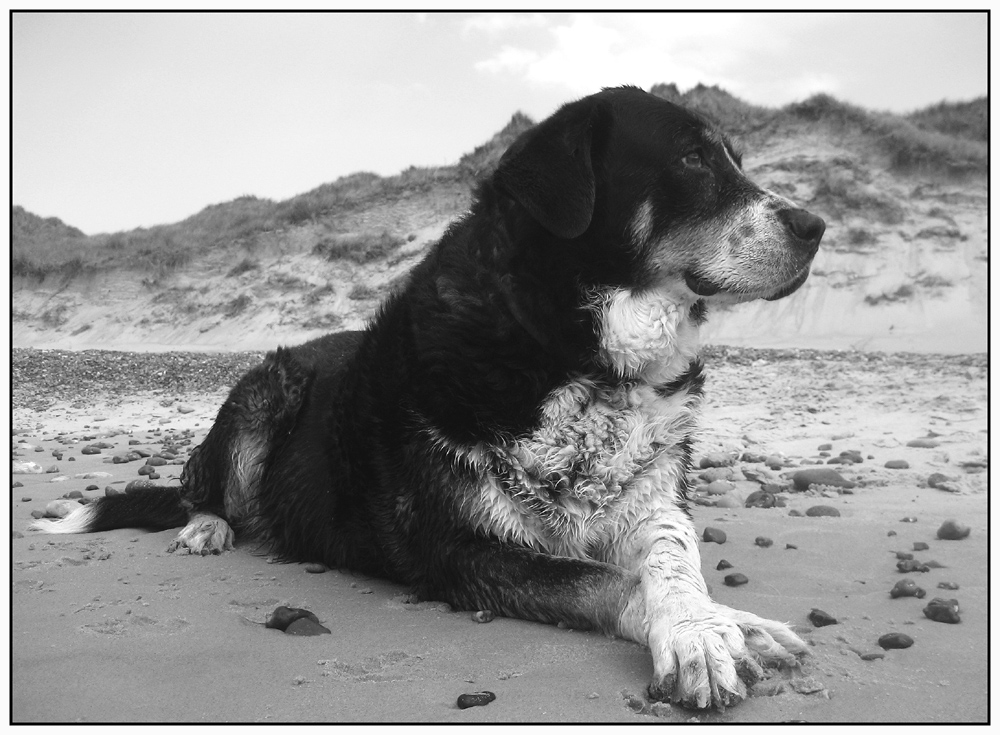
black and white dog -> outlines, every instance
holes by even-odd
[[[696,708],[730,705],[742,699],[765,665],[794,661],[806,646],[787,626],[717,604],[710,599],[700,568],[699,540],[686,506],[687,472],[703,393],[697,334],[710,304],[782,298],[802,286],[825,229],[824,221],[748,180],[732,143],[699,115],[635,88],[614,88],[566,105],[517,139],[479,190],[470,212],[453,224],[363,332],[339,334],[271,354],[235,386],[210,432],[184,469],[181,487],[100,499],[60,521],[40,521],[35,528],[51,532],[86,532],[129,526],[184,527],[171,547],[212,554],[232,547],[233,535],[266,543],[280,556],[381,575],[459,608],[607,632],[648,645],[655,665],[649,695]]]

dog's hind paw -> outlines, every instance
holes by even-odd
[[[188,523],[166,549],[168,553],[172,553],[179,549],[185,549],[191,554],[207,555],[212,554],[220,554],[224,551],[233,549],[234,534],[228,523],[223,519],[213,514],[207,513],[199,513],[192,516]]]

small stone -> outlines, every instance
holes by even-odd
[[[901,517],[900,522],[907,523],[914,523],[919,522],[917,518],[912,516],[908,516],[903,518],[902,519]]]
[[[63,495],[63,498],[68,499],[79,499],[83,497],[82,491],[77,490],[73,490]]]
[[[705,492],[711,495],[724,495],[732,491],[736,487],[733,483],[726,480],[716,480],[709,483],[705,488]]]
[[[21,498],[21,502],[31,502],[32,498],[27,496]]]
[[[45,506],[44,517],[53,518],[62,518],[68,515],[81,506],[76,500],[63,499],[59,499],[50,502]]]
[[[751,493],[746,499],[744,503],[744,507],[751,508],[755,507],[760,508],[770,508],[778,505],[777,499],[775,495],[762,490],[758,490]]]
[[[927,550],[930,548],[928,544],[924,542],[918,542],[913,542],[913,551],[922,551]]]
[[[493,692],[485,691],[463,694],[458,697],[457,704],[460,709],[465,709],[478,706],[484,706],[495,700],[496,696]]]
[[[811,517],[840,517],[840,511],[830,506],[819,505],[817,506],[813,506],[806,510],[805,515]]]
[[[904,634],[894,632],[882,636],[877,640],[880,647],[886,650],[895,649],[904,649],[913,645],[914,641],[912,638]]]
[[[928,618],[937,622],[941,622],[955,624],[960,623],[959,610],[959,602],[955,599],[933,598],[923,610],[924,615]]]
[[[274,610],[265,623],[265,627],[285,631],[292,623],[301,618],[307,618],[319,625],[319,620],[315,614],[307,610],[298,608],[289,608],[285,606],[279,606]]]
[[[788,550],[796,550],[798,549],[797,545],[789,543],[786,543],[785,549]]]
[[[813,608],[811,612],[809,613],[808,618],[816,627],[823,627],[839,623],[837,619],[831,615],[820,609]]]
[[[741,573],[734,573],[724,577],[724,582],[727,586],[734,587],[743,585],[748,583],[748,578]]]
[[[733,465],[736,457],[732,454],[721,452],[715,452],[704,455],[701,459],[699,464],[700,468],[704,469],[712,467],[728,467]]]
[[[116,488],[112,486],[107,486],[105,489],[105,496],[108,497],[120,495],[125,495],[124,489]]]
[[[489,623],[495,619],[495,614],[490,610],[481,610],[473,613],[471,617],[474,622],[481,623]]]
[[[890,596],[894,599],[901,597],[912,597],[923,598],[926,593],[923,589],[916,585],[915,581],[908,579],[902,579],[897,582],[890,591]]]
[[[917,560],[911,559],[897,562],[897,570],[903,573],[916,572],[929,572],[931,568],[930,566]]]
[[[817,447],[818,452],[819,451],[828,451],[832,450],[832,444],[828,443],[823,443]]]
[[[868,661],[883,659],[885,658],[885,654],[881,652],[872,652],[868,653],[860,654],[861,660]]]
[[[938,583],[938,588],[952,591],[960,589],[957,583],[947,581],[943,581]]]
[[[99,490],[99,486],[95,484],[92,484],[85,487],[85,491],[94,491]]]
[[[34,510],[30,513],[33,518],[38,519],[45,518],[46,516],[45,511],[41,510]]]
[[[649,706],[642,698],[630,693],[623,693],[623,698],[627,707],[634,712],[638,714],[649,714]]]
[[[796,490],[803,491],[807,490],[809,486],[814,484],[845,488],[852,488],[857,487],[855,483],[845,479],[835,470],[827,468],[810,468],[797,471],[792,476],[792,480]]]
[[[920,438],[906,442],[906,447],[927,448],[934,448],[939,446],[939,442],[929,438]]]
[[[716,566],[716,570],[720,571],[734,567],[731,563],[724,559],[721,559]]]
[[[788,683],[791,688],[798,693],[803,694],[812,694],[824,691],[826,687],[813,677],[793,678]]]
[[[945,540],[958,540],[963,539],[969,536],[971,532],[970,527],[960,523],[953,519],[948,519],[939,528],[937,532],[937,538]]]
[[[726,533],[721,530],[713,527],[705,527],[703,534],[703,540],[707,542],[711,542],[720,544],[724,544],[727,539]]]
[[[155,473],[155,469],[149,465],[146,465],[139,467],[138,472],[139,475],[150,475]]]
[[[317,622],[307,617],[302,617],[293,621],[285,628],[284,632],[289,635],[312,636],[331,633],[331,631]]]
[[[767,548],[773,546],[773,540],[769,538],[761,536],[756,537],[754,542],[756,546],[763,548]]]
[[[906,552],[896,552],[895,555],[898,560],[911,560],[915,557],[913,554]]]
[[[905,460],[890,460],[885,463],[884,467],[890,469],[908,469],[910,464]]]
[[[307,563],[304,568],[307,573],[316,574],[325,573],[327,570],[326,566],[320,563]]]
[[[150,456],[145,463],[149,466],[162,466],[168,464],[169,460],[165,458],[157,456]]]
[[[101,448],[91,445],[81,448],[81,455],[95,455],[101,453]]]

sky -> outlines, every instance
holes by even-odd
[[[904,113],[944,100],[963,101],[988,94],[986,13],[358,13],[348,14],[14,13],[12,17],[12,201],[38,215],[57,217],[91,235],[176,222],[208,206],[248,194],[280,201],[359,170],[391,176],[411,166],[448,166],[498,132],[518,109],[539,121],[563,103],[614,85],[675,83],[682,92],[697,84],[717,85],[751,104],[776,107],[822,92],[866,108]]]

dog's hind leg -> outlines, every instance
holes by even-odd
[[[266,466],[291,433],[313,375],[285,348],[268,354],[262,363],[246,373],[231,391],[205,441],[193,451],[181,477],[181,495],[190,516],[187,524],[169,546],[168,551],[183,549],[196,554],[218,554],[233,547],[234,529],[247,536],[257,535],[259,488]]]

